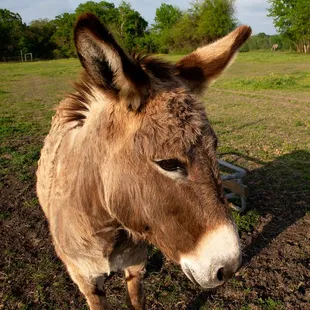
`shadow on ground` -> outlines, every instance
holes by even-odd
[[[245,262],[250,261],[252,257],[256,255],[283,231],[300,219],[305,216],[306,212],[309,212],[310,200],[310,153],[305,151],[295,151],[293,153],[281,156],[271,163],[266,164],[261,168],[251,172],[247,178],[250,192],[249,205],[259,211],[262,216],[268,216],[266,225],[263,226],[259,235],[249,244],[244,248],[245,258]]]

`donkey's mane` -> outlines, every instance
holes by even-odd
[[[95,84],[87,72],[84,70],[79,81],[72,84],[76,92],[69,93],[66,99],[60,103],[59,109],[61,112],[62,119],[64,123],[75,121],[79,122],[82,127],[89,111],[91,105],[94,100],[94,88],[98,89],[98,85]],[[153,77],[166,82],[177,75],[177,68],[171,63],[155,57],[151,55],[143,55],[139,54],[131,56],[134,62],[141,66],[147,73]],[[108,96],[115,96],[115,92],[108,88],[100,87],[101,90]]]

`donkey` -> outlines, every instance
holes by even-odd
[[[76,83],[76,91],[60,103],[53,118],[50,132],[42,149],[37,172],[37,191],[40,203],[48,220],[56,252],[65,265],[71,277],[85,296],[91,309],[110,309],[106,298],[103,284],[106,276],[112,271],[124,270],[129,304],[133,309],[144,309],[142,281],[145,270],[148,243],[155,245],[172,261],[180,265],[185,274],[192,282],[205,288],[211,288],[221,285],[237,271],[241,263],[241,254],[239,238],[223,192],[216,157],[217,138],[208,121],[203,104],[198,97],[206,88],[228,65],[239,48],[250,36],[251,28],[243,25],[215,43],[198,49],[174,64],[150,56],[134,57],[125,53],[104,25],[92,14],[83,14],[77,21],[74,32],[75,43],[80,62],[84,68],[80,83]]]
[[[272,51],[275,52],[278,48],[278,44],[273,44],[272,47]]]

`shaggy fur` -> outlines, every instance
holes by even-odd
[[[60,103],[52,122],[52,127],[42,150],[37,173],[37,191],[40,203],[48,219],[56,251],[66,266],[72,278],[86,297],[91,309],[109,309],[102,285],[102,278],[114,270],[124,269],[130,303],[136,309],[143,309],[143,299],[141,281],[144,270],[147,242],[154,244],[170,259],[178,263],[181,255],[193,251],[203,236],[220,225],[231,221],[221,185],[215,152],[217,140],[205,114],[204,107],[195,94],[200,91],[227,66],[237,49],[249,36],[250,28],[242,26],[218,42],[197,50],[174,65],[151,57],[130,57],[120,48],[106,28],[92,14],[85,14],[78,20],[75,30],[75,42],[80,59],[85,70],[81,81],[76,84],[76,93],[70,95]],[[158,164],[159,160],[177,159],[187,171],[166,172]]]

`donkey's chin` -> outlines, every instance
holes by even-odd
[[[229,224],[230,225],[224,225],[209,233],[200,241],[196,249],[190,253],[182,256],[180,262],[183,271],[192,282],[206,289],[214,288],[223,284],[234,275],[241,265],[241,249],[238,234],[233,225]]]

